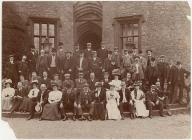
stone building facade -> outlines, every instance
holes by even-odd
[[[28,45],[34,44],[37,49],[42,49],[42,44],[47,37],[52,47],[57,47],[59,42],[63,42],[65,50],[69,50],[73,51],[75,44],[80,44],[80,48],[84,48],[86,42],[93,42],[93,49],[99,49],[101,41],[104,42],[106,47],[111,50],[115,47],[119,47],[120,50],[124,50],[130,42],[135,44],[138,49],[144,52],[148,49],[152,49],[155,56],[163,54],[166,55],[168,59],[179,60],[183,62],[184,66],[188,69],[190,68],[190,22],[187,18],[187,15],[190,15],[190,9],[187,2],[157,2],[153,1],[139,2],[130,1],[124,2],[113,1],[113,2],[108,1],[102,2],[79,2],[75,1],[69,2],[4,2],[3,6],[6,4],[14,6],[15,13],[20,17],[23,22],[30,40]],[[6,14],[3,12],[3,19]],[[2,43],[6,45],[6,42]]]

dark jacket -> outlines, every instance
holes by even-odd
[[[47,90],[43,93],[42,93],[41,89],[38,95],[37,101],[40,102],[41,98],[41,94],[42,96],[42,100],[44,104],[48,103],[48,96],[50,91],[48,90]]]
[[[97,103],[103,102],[104,104],[106,101],[106,90],[103,88],[102,87],[99,95],[98,97],[97,94],[98,92],[95,90],[93,93],[92,97],[94,102]]]
[[[95,90],[96,86],[95,88],[95,83],[99,81],[96,79],[93,80],[93,82],[90,78],[87,82],[88,82],[90,90],[93,90],[91,91]]]
[[[125,91],[125,95],[127,102],[129,102],[131,98],[130,91],[130,90],[126,88]],[[120,98],[119,102],[122,102],[123,98],[123,91],[121,89],[119,92]]]

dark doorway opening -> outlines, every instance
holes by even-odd
[[[86,49],[86,43],[90,42],[91,44],[92,42],[92,49],[94,50],[98,50],[100,47],[101,40],[101,36],[100,36],[93,32],[89,32],[85,33],[81,36],[80,37],[78,43],[79,41],[80,49]]]

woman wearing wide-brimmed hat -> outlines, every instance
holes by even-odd
[[[108,119],[115,120],[120,120],[121,118],[120,110],[118,109],[120,96],[119,97],[119,93],[116,91],[115,86],[116,86],[114,82],[110,82],[109,85],[110,85],[110,89],[107,91],[106,92],[106,100],[107,102],[106,107],[107,111]]]
[[[132,99],[130,103],[134,105],[136,109],[136,111],[135,115],[138,117],[148,117],[149,115],[149,110],[147,110],[145,105],[144,103],[145,99],[145,95],[144,93],[140,88],[140,84],[139,82],[135,82],[134,85],[135,89],[131,92],[131,99]]]
[[[114,78],[112,81],[115,85],[116,92],[117,91],[121,90],[121,80],[119,80],[119,78],[121,74],[120,69],[114,69],[112,72],[112,74]]]
[[[10,110],[12,106],[12,103],[13,97],[15,93],[15,89],[11,87],[12,81],[11,79],[7,79],[6,81],[5,79],[5,87],[2,91],[2,109],[5,110]]]

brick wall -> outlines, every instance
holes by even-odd
[[[141,41],[142,50],[144,51],[150,47],[154,52],[155,56],[162,54],[166,55],[168,59],[181,60],[186,68],[189,69],[190,67],[190,23],[186,16],[190,14],[190,9],[187,2],[149,2],[131,2],[102,2],[103,8],[102,38],[106,43],[107,48],[113,48],[115,43],[114,34],[115,33],[114,26],[114,18],[117,17],[133,15],[143,15],[145,20],[142,26],[142,43]],[[62,41],[66,49],[73,50],[73,46],[74,42],[73,37],[73,4],[76,2],[14,2],[16,9],[17,13],[21,16],[23,21],[27,23],[30,16],[40,17],[59,18],[61,26],[58,27],[58,41]],[[29,35],[31,34],[31,26],[27,24]]]

